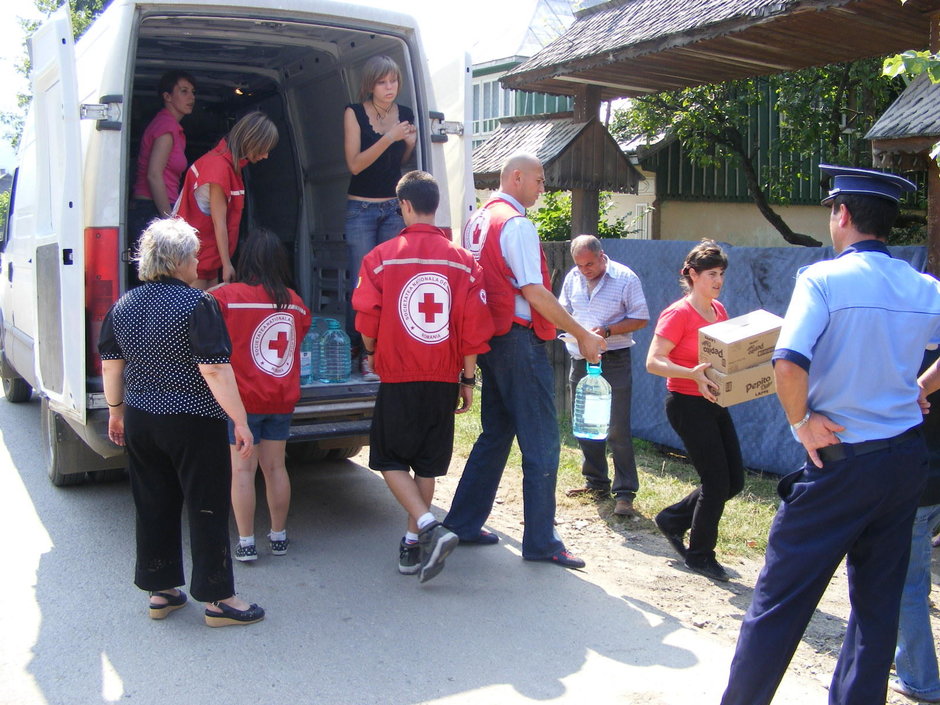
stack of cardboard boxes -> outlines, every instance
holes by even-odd
[[[705,372],[707,377],[718,385],[717,402],[720,406],[726,407],[776,393],[771,359],[782,324],[781,318],[760,308],[750,313],[704,327],[699,330],[699,361],[712,364]]]

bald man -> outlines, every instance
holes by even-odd
[[[549,562],[568,568],[583,568],[585,562],[567,551],[554,527],[555,493],[560,443],[554,400],[553,371],[547,356],[546,342],[554,338],[558,327],[574,336],[582,356],[595,363],[606,344],[603,338],[577,323],[552,294],[548,270],[535,225],[525,217],[525,209],[533,206],[544,189],[544,171],[537,157],[527,154],[516,154],[506,161],[500,174],[500,190],[473,214],[464,231],[464,247],[470,250],[483,268],[488,304],[494,320],[495,334],[490,342],[491,350],[478,358],[483,380],[481,407],[482,431],[469,457],[444,524],[460,537],[461,543],[496,544],[498,536],[482,528],[491,510],[513,440],[517,439],[522,455],[524,512],[523,559]]]

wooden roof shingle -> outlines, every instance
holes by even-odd
[[[934,84],[925,73],[915,79],[876,122],[865,136],[871,143],[874,165],[901,171],[926,170],[930,163],[929,153],[940,136],[940,84]]]
[[[499,174],[505,160],[515,153],[524,152],[536,155],[542,163],[545,172],[546,188],[550,190],[579,188],[593,190],[606,190],[627,193],[636,193],[637,185],[644,177],[631,163],[604,126],[596,118],[583,122],[575,121],[572,112],[544,116],[504,118],[494,134],[475,149],[472,157],[475,187],[480,188],[498,188]]]
[[[933,83],[925,73],[915,79],[890,106],[875,123],[866,135],[867,140],[879,140],[917,137],[940,138],[940,83]]]
[[[602,100],[633,96],[858,59],[927,46],[931,13],[940,10],[940,0],[908,0],[903,6],[896,0],[698,0],[692,3],[669,0],[615,0],[580,12],[566,32],[503,78],[503,83],[509,88],[574,96],[582,85],[599,85]]]

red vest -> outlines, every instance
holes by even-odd
[[[176,214],[197,230],[197,235],[200,241],[198,272],[200,278],[213,278],[222,264],[217,245],[214,226],[211,215],[203,213],[196,202],[195,192],[202,185],[214,183],[221,187],[227,200],[226,221],[228,235],[229,257],[233,254],[238,242],[240,224],[245,198],[245,187],[242,179],[236,172],[224,137],[215,148],[198,159],[187,171],[176,207]],[[241,160],[242,167],[248,160]]]
[[[555,326],[537,312],[531,307],[532,322],[515,317],[515,295],[521,295],[521,290],[512,283],[513,274],[503,256],[500,244],[500,238],[503,227],[512,217],[524,217],[507,201],[494,196],[472,215],[465,228],[463,235],[464,247],[469,250],[481,265],[484,275],[484,286],[495,327],[495,335],[505,335],[514,322],[533,328],[536,335],[543,340],[552,340],[556,333]],[[551,292],[550,278],[544,253],[540,246],[539,251],[543,286]]]

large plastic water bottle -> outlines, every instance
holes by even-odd
[[[319,349],[318,345],[319,333],[315,319],[309,330],[302,341],[300,349],[300,383],[301,387],[308,387],[313,385],[317,380],[317,364]]]
[[[351,368],[350,347],[350,340],[346,333],[341,329],[339,321],[332,319],[327,319],[327,330],[320,335],[318,343],[317,379],[321,382],[329,383],[344,382],[349,378]]]
[[[603,440],[607,438],[610,420],[611,402],[611,388],[609,384],[601,375],[601,366],[600,361],[597,365],[586,363],[587,375],[580,380],[576,388],[572,426],[573,433],[576,437],[595,440]]]

